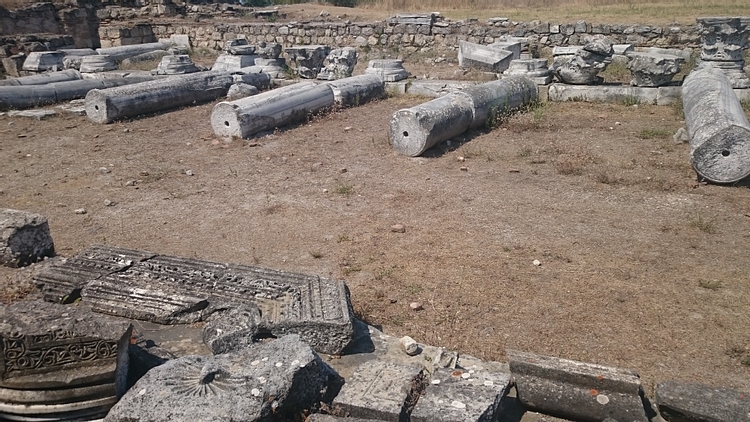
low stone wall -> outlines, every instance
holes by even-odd
[[[31,6],[11,11],[0,7],[0,36],[21,36],[29,34],[48,34],[71,35],[77,48],[95,48],[99,47],[98,31],[99,23],[97,18],[95,4],[82,3],[72,7],[64,4],[42,3],[37,3]]]
[[[250,43],[275,42],[285,45],[302,45],[323,44],[333,46],[356,46],[364,48],[391,49],[407,52],[425,51],[444,52],[457,50],[460,40],[484,44],[495,42],[505,36],[528,37],[531,47],[548,47],[564,45],[579,45],[585,35],[602,34],[608,36],[615,43],[632,44],[636,46],[685,47],[699,47],[701,38],[694,25],[675,25],[667,27],[641,25],[593,24],[582,21],[565,24],[535,21],[531,22],[514,22],[502,19],[496,19],[486,22],[454,21],[438,21],[431,25],[405,24],[384,21],[367,23],[357,22],[318,22],[209,24],[159,23],[150,24],[154,39],[167,38],[173,34],[188,34],[193,47],[220,50],[225,41],[243,37]],[[100,27],[99,34],[103,45],[127,45],[143,35],[128,36],[124,26],[111,25]]]

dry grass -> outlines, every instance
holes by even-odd
[[[537,20],[558,22],[575,21],[581,19],[603,23],[611,22],[624,23],[665,24],[674,22],[687,23],[695,23],[695,16],[720,15],[747,15],[747,2],[739,0],[688,0],[684,1],[666,0],[641,1],[629,0],[473,0],[466,1],[456,0],[363,0],[358,3],[360,7],[376,8],[394,12],[401,11],[441,11],[448,17],[459,19],[474,17],[481,19],[496,16],[502,16],[517,20]]]

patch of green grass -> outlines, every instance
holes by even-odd
[[[699,287],[710,290],[715,291],[721,288],[722,286],[722,281],[720,280],[704,280],[702,279],[698,281],[698,283]]]
[[[605,70],[599,73],[599,77],[600,76],[604,78],[605,82],[612,83],[629,83],[632,77],[632,72],[627,68],[626,63],[619,61],[614,61],[607,66]]]
[[[335,193],[347,196],[353,194],[355,190],[353,185],[346,184],[342,184],[335,188]]]
[[[708,234],[716,234],[716,229],[712,222],[708,221],[709,220],[704,219],[700,213],[698,213],[695,218],[690,221],[690,226],[698,229]]]
[[[746,356],[740,361],[742,365],[749,367],[750,367],[750,356]]]
[[[750,97],[746,97],[740,101],[740,103],[742,107],[746,112],[750,111]]]
[[[636,96],[632,95],[627,95],[623,100],[623,104],[626,106],[630,106],[639,105],[641,101],[639,100],[641,99]]]
[[[638,133],[638,138],[643,139],[667,138],[672,134],[670,130],[662,128],[644,128]]]

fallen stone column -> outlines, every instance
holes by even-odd
[[[38,85],[42,85],[50,83],[59,82],[78,80],[82,79],[81,74],[76,70],[72,69],[63,71],[46,73],[3,80],[0,80],[0,86],[15,86]]]
[[[336,80],[327,83],[333,91],[335,101],[337,105],[345,107],[354,106],[358,106],[376,98],[382,98],[385,94],[385,84],[383,80],[380,76],[372,74],[366,74]]]
[[[329,85],[300,82],[286,87],[276,89],[254,96],[230,102],[221,102],[214,107],[211,116],[211,124],[216,135],[221,136],[246,138],[256,133],[304,120],[309,113],[314,113],[334,105],[334,96],[333,91]]]
[[[534,82],[525,77],[515,76],[467,88],[463,91],[450,94],[408,109],[399,110],[393,116],[390,126],[390,139],[395,150],[403,155],[417,156],[438,143],[452,138],[471,128],[481,127],[496,117],[498,113],[507,112],[528,103],[537,98],[538,90]]]
[[[109,56],[109,57],[118,62],[130,57],[157,50],[167,50],[172,47],[172,42],[155,42],[153,43],[149,43],[101,48],[96,50],[97,54]]]
[[[132,78],[104,79],[87,79],[52,83],[41,85],[13,86],[0,87],[0,110],[17,109],[24,109],[82,98],[86,96],[89,91],[96,89],[102,89],[146,81],[152,78],[134,77]]]
[[[54,255],[54,245],[47,220],[43,215],[10,209],[0,209],[0,264],[13,267],[22,266],[38,261],[46,257]]]
[[[693,167],[700,177],[715,183],[734,183],[750,175],[750,125],[740,103],[732,89],[732,83],[722,70],[707,66],[691,73],[684,81],[682,91],[682,100],[686,124],[691,146],[690,155]]]
[[[89,119],[97,123],[108,123],[119,119],[157,112],[203,102],[211,101],[226,95],[230,86],[235,82],[232,75],[227,72],[210,71],[170,77],[132,85],[102,90],[93,90],[86,95],[85,107]]]
[[[642,399],[643,393],[639,377],[635,372],[622,369],[515,351],[508,351],[511,374],[514,378],[519,401],[528,409],[577,421],[602,421],[609,418],[619,421],[638,422],[648,421]]]

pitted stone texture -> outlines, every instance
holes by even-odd
[[[269,74],[272,78],[277,79],[286,79],[287,77],[286,68],[287,70],[286,60],[282,58],[259,58],[261,57],[255,59],[255,67],[259,68],[263,73]]]
[[[509,386],[510,376],[508,372],[493,371],[474,369],[438,369],[432,375],[423,395],[418,402],[411,414],[411,422],[428,422],[432,421],[449,422],[489,422],[496,421],[501,411],[500,403]]]
[[[258,56],[252,55],[242,55],[221,54],[217,58],[211,70],[216,71],[224,71],[233,72],[238,71],[243,68],[255,65],[255,61]]]
[[[399,59],[377,59],[368,61],[368,66],[365,71],[366,74],[372,74],[380,76],[385,82],[395,82],[409,78],[409,73],[403,68],[403,60]]]
[[[31,302],[20,302],[7,306],[0,306],[0,420],[50,420],[87,418],[86,420],[102,417],[127,388],[128,348],[132,327],[129,322],[93,314],[89,308],[82,305],[68,306],[35,301]]]
[[[351,47],[346,47],[332,50],[326,58],[324,62],[324,67],[317,76],[317,79],[324,80],[336,80],[351,77],[354,69],[357,63],[357,53],[355,48]]]
[[[639,86],[656,87],[670,84],[674,76],[680,71],[680,67],[684,60],[681,57],[656,53],[628,52],[628,60],[627,68],[634,74],[630,85]]]
[[[325,59],[330,53],[331,49],[329,46],[319,45],[310,45],[306,46],[297,46],[289,47],[285,49],[290,61],[293,65],[296,74],[300,77],[306,79],[314,79],[323,67]]]
[[[43,215],[12,209],[0,209],[0,264],[12,267],[18,267],[27,265],[48,257],[54,256],[54,243],[49,231],[49,226],[47,220]]]
[[[227,95],[227,100],[231,101],[250,96],[259,94],[259,89],[252,85],[243,83],[234,83],[229,89]]]
[[[477,44],[461,40],[459,44],[458,60],[461,67],[471,67],[490,72],[500,73],[507,69],[514,58],[514,53],[510,51],[494,47]]]
[[[548,87],[548,101],[580,101],[600,103],[630,103],[668,105],[681,101],[681,86],[645,87],[636,87],[629,85],[608,85],[594,86],[553,83]]]
[[[572,54],[559,54],[555,55],[552,67],[552,71],[558,78],[562,82],[573,84],[580,84],[584,85],[589,84],[601,83],[602,78],[598,77],[598,73],[604,70],[612,60],[613,50],[611,41],[607,37],[601,36],[594,36],[589,38],[588,42]]]
[[[524,406],[531,410],[560,416],[571,420],[592,421],[601,421],[609,417],[618,421],[635,422],[648,422],[642,400],[642,391],[639,376],[633,371],[516,351],[508,351],[510,369],[515,382],[518,398]]]
[[[156,73],[160,75],[172,75],[198,72],[201,70],[196,66],[188,55],[169,55],[163,57],[156,70]]]
[[[691,422],[718,422],[729,421],[746,422],[750,421],[750,394],[723,388],[714,388],[704,385],[675,382],[659,383],[656,388],[656,403],[662,416],[668,421]]]
[[[238,38],[238,39],[226,41],[224,48],[224,52],[230,55],[256,55],[256,47],[248,44],[247,40],[242,38]]]
[[[224,264],[179,257],[165,256],[114,248],[94,247],[73,258],[48,268],[35,278],[35,282],[42,287],[46,300],[59,301],[82,291],[83,301],[101,312],[143,320],[159,320],[172,323],[199,321],[216,311],[250,303],[261,309],[263,317],[259,329],[277,336],[291,333],[298,334],[315,349],[325,353],[339,354],[351,340],[353,334],[351,310],[347,291],[344,283],[314,276],[247,266]]]
[[[127,58],[152,51],[159,50],[167,50],[172,47],[172,41],[165,41],[163,42],[158,42],[138,44],[100,48],[96,50],[97,54],[109,57],[116,62],[120,62]]]
[[[172,420],[178,421],[199,420],[204,422],[236,421],[291,420],[305,410],[314,408],[322,398],[322,393],[338,380],[338,375],[307,345],[297,335],[289,335],[264,344],[258,344],[238,352],[206,357],[190,356],[169,361],[151,370],[132,387],[105,418],[106,422],[142,422]]]
[[[261,58],[266,59],[279,59],[283,51],[282,45],[278,43],[269,43],[261,42],[256,50],[256,54]]]
[[[50,83],[77,80],[82,79],[82,75],[76,70],[71,69],[69,70],[55,72],[51,72],[8,79],[0,80],[0,86],[38,85],[42,85]]]
[[[343,107],[358,106],[375,99],[382,98],[385,94],[385,82],[377,75],[365,74],[336,80],[327,83],[332,89],[336,104]]]
[[[498,49],[509,51],[513,53],[513,60],[520,59],[521,55],[522,47],[521,42],[507,41],[499,41],[501,42],[496,42],[489,45],[489,47],[493,48]]]
[[[26,71],[40,72],[47,71],[56,71],[63,70],[63,57],[66,55],[62,52],[56,51],[47,51],[45,52],[30,52],[23,64],[22,69]]]
[[[116,63],[113,59],[108,56],[104,55],[91,55],[89,56],[84,56],[79,66],[79,70],[83,73],[92,73],[108,71],[117,69],[118,67]]]
[[[162,59],[162,58],[171,54],[169,51],[163,50],[155,50],[148,52],[144,53],[124,59],[122,62],[122,66],[128,66],[145,61],[149,61]]]
[[[318,414],[313,414],[307,417],[306,422],[379,422],[375,419],[349,418],[343,418],[330,415],[317,413]]]
[[[696,19],[699,32],[701,36],[702,46],[700,58],[701,62],[709,62],[722,69],[730,80],[734,88],[750,88],[750,79],[744,69],[744,54],[748,46],[748,37],[750,33],[750,17],[701,17]]]
[[[372,361],[361,364],[348,379],[333,402],[333,408],[335,412],[358,418],[368,418],[396,422],[407,420],[409,415],[425,386],[425,373],[421,367],[413,366],[407,366],[381,361]]]
[[[532,80],[538,85],[548,85],[552,80],[552,74],[548,67],[547,59],[518,59],[512,61],[507,69],[503,72],[503,76],[524,76]]]
[[[262,320],[260,311],[257,306],[250,304],[241,304],[224,311],[216,312],[206,319],[207,322],[203,330],[203,341],[211,350],[214,354],[218,354],[238,351],[251,345],[254,341],[253,337],[258,333]]]
[[[740,102],[732,90],[732,84],[723,71],[710,66],[705,66],[693,71],[684,81],[682,89],[682,101],[686,124],[691,146],[690,155],[693,167],[700,177],[715,183],[734,183],[750,175],[750,124]]]

